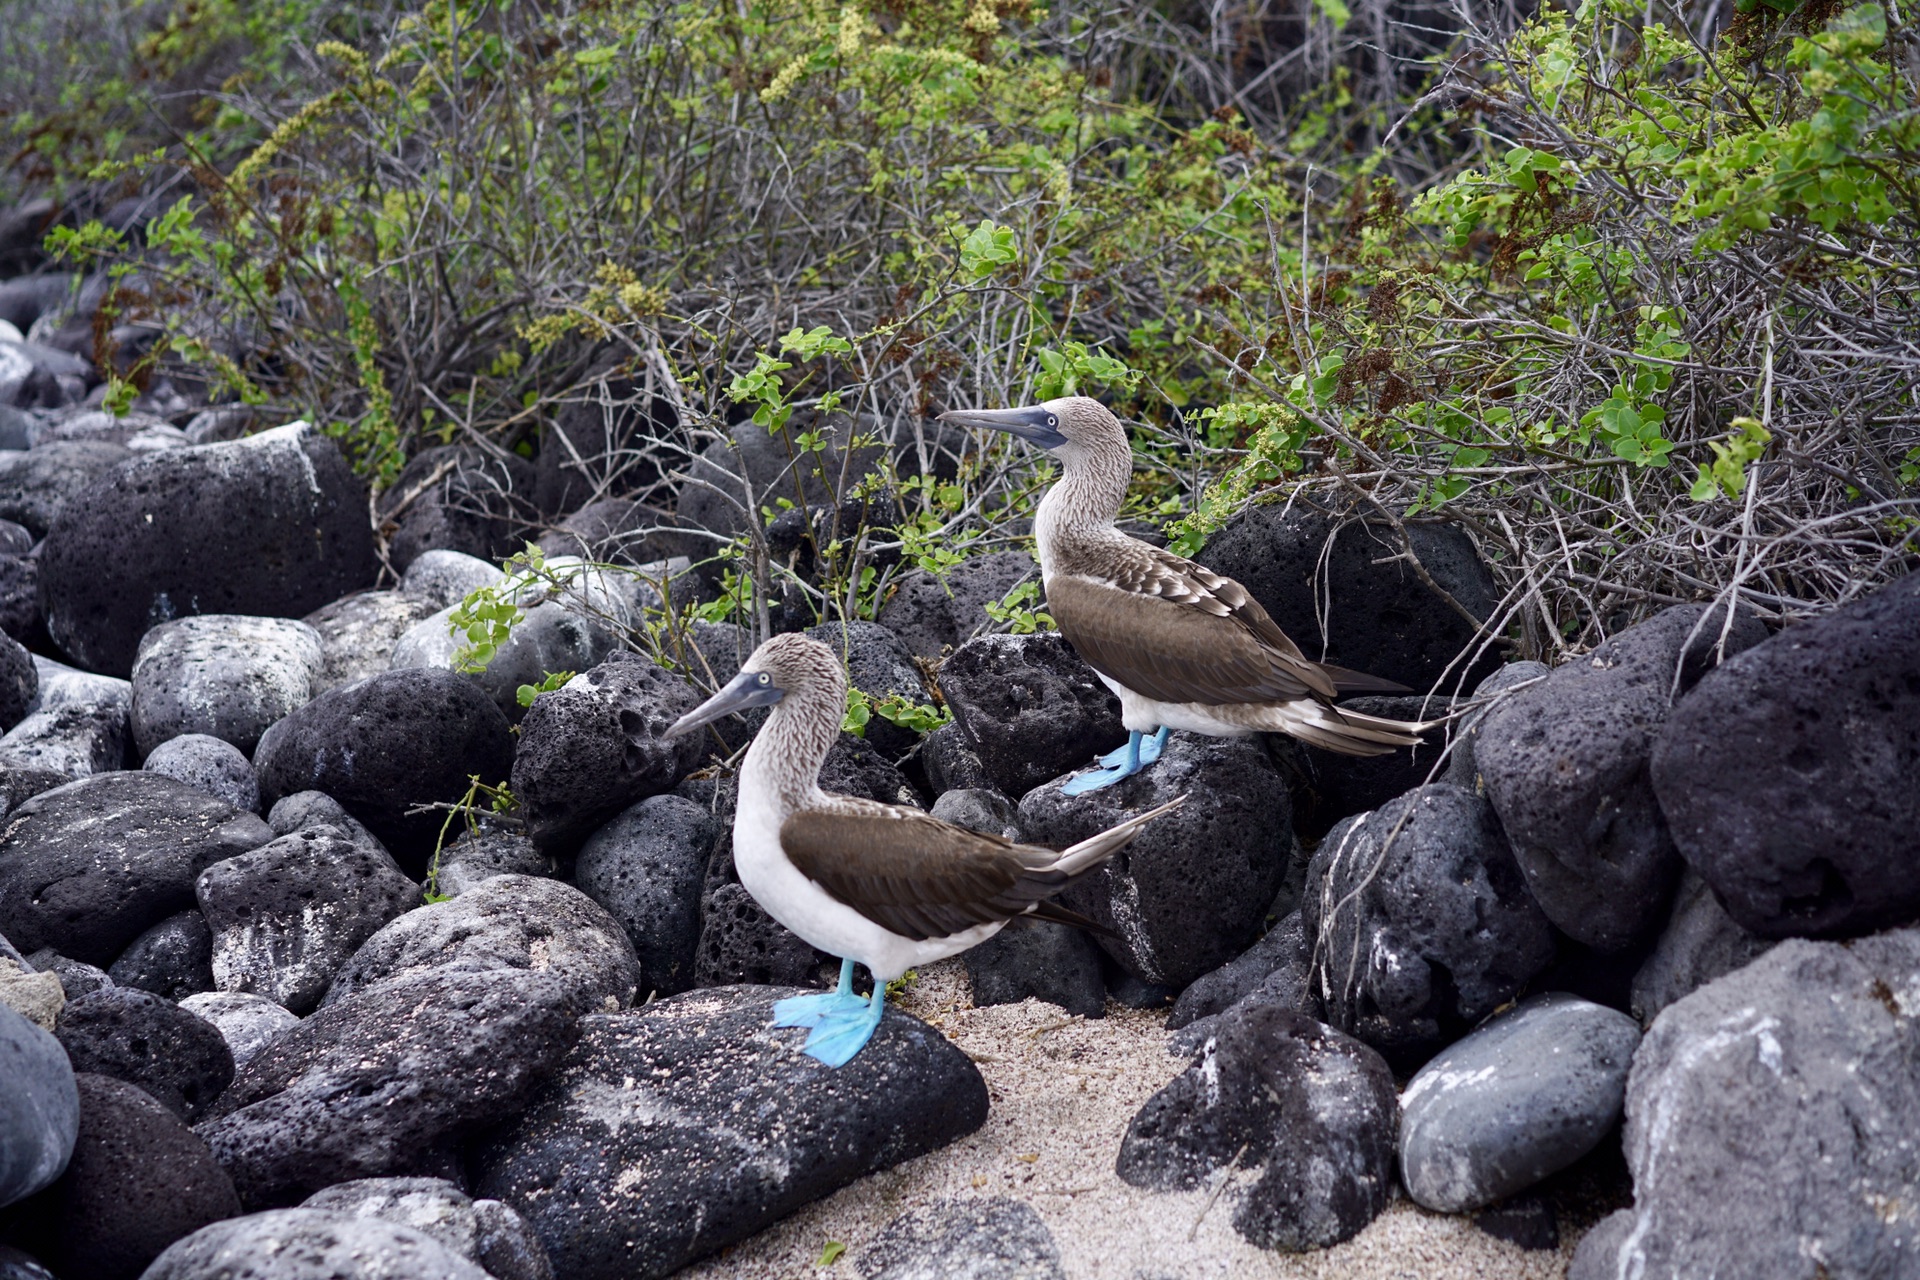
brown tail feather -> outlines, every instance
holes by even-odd
[[[1392,680],[1329,664],[1317,664],[1320,670],[1331,679],[1337,696],[1346,696],[1358,694],[1405,694],[1415,692],[1411,688]]]

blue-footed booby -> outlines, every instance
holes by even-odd
[[[1115,523],[1132,477],[1132,454],[1125,430],[1104,405],[1090,397],[1070,396],[1016,409],[947,411],[940,421],[1013,434],[1060,458],[1064,472],[1038,505],[1035,533],[1048,609],[1062,633],[1120,700],[1129,742],[1098,761],[1104,768],[1069,780],[1065,793],[1078,794],[1113,784],[1157,760],[1171,728],[1224,737],[1276,731],[1338,753],[1368,757],[1419,743],[1421,733],[1444,721],[1403,722],[1335,708],[1335,697],[1359,692],[1409,692],[1397,683],[1309,660],[1240,583],[1120,532]]]
[[[1060,853],[956,827],[917,810],[821,791],[817,774],[839,732],[846,710],[847,676],[832,648],[803,636],[783,633],[758,646],[735,679],[667,730],[679,735],[742,709],[772,708],[740,766],[732,855],[742,885],[771,916],[814,947],[843,959],[836,992],[783,999],[775,1005],[775,1026],[811,1028],[804,1051],[832,1067],[845,1064],[867,1043],[883,1013],[886,984],[914,967],[957,954],[991,937],[1019,915],[1089,927],[1092,923],[1050,901],[1062,888],[1099,867],[1153,819],[1177,807],[1185,797],[1129,819]],[[875,986],[869,999],[851,989],[855,961],[869,969]]]

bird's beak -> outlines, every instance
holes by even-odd
[[[664,736],[675,737],[711,723],[736,712],[772,706],[784,696],[785,690],[771,682],[764,672],[743,671],[702,704],[679,719],[667,729]]]
[[[999,431],[1017,436],[1047,450],[1055,449],[1069,442],[1059,430],[1058,416],[1042,405],[996,410],[953,410],[941,415],[938,420],[963,427]]]

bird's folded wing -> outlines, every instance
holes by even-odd
[[[1070,877],[1045,865],[1047,851],[1022,848],[995,836],[968,831],[910,809],[836,796],[832,807],[800,810],[781,825],[781,847],[795,867],[839,901],[891,932],[916,940],[946,936],[1022,914],[1065,884]]]
[[[1172,555],[1142,546],[1147,554],[1100,572],[1062,572],[1047,583],[1048,608],[1063,634],[1092,666],[1138,694],[1164,702],[1216,705],[1334,697],[1336,686],[1319,665],[1309,661],[1240,584]]]

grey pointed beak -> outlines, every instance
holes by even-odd
[[[762,672],[743,671],[705,702],[679,719],[665,731],[664,737],[676,737],[738,712],[775,705],[784,695],[786,690],[772,683],[771,677]]]
[[[999,431],[1020,437],[1043,449],[1052,450],[1069,442],[1060,431],[1058,417],[1042,405],[996,410],[953,410],[941,415],[938,420],[963,427]]]

